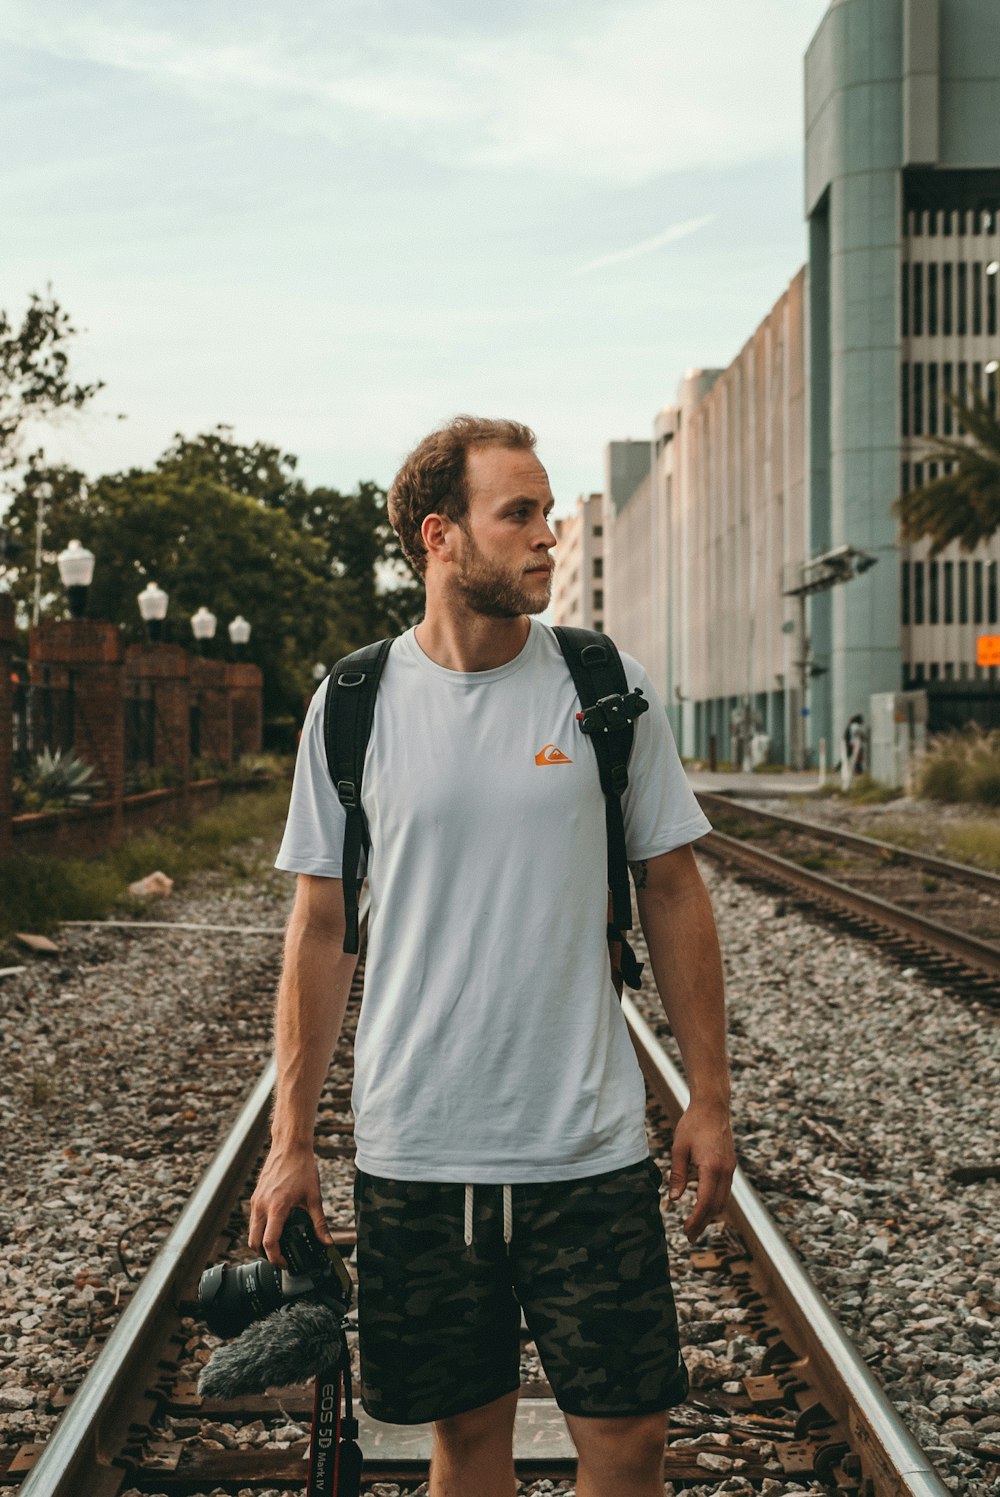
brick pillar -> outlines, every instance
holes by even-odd
[[[129,644],[125,654],[125,675],[132,688],[153,700],[153,766],[175,768],[185,788],[190,778],[190,730],[189,715],[191,695],[190,671],[191,657],[179,644]]]
[[[259,667],[251,663],[240,662],[226,664],[226,685],[230,695],[234,762],[245,754],[259,754],[262,750],[262,673]]]
[[[112,839],[121,837],[123,821],[124,752],[123,645],[119,628],[114,623],[85,619],[45,621],[29,632],[29,673],[32,689],[47,684],[54,689],[72,689],[72,745],[74,754],[94,767],[96,775],[104,782],[96,797],[113,803]]]
[[[191,702],[198,705],[200,720],[200,757],[217,760],[229,768],[233,761],[233,740],[230,695],[226,685],[226,662],[191,656],[190,664]]]
[[[13,739],[13,691],[11,676],[15,637],[15,623],[13,601],[7,593],[1,593],[0,598],[0,857],[10,853],[12,841],[11,819],[12,813]]]

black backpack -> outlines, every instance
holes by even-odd
[[[553,629],[575,684],[582,708],[577,717],[596,751],[606,811],[609,901],[607,931],[614,983],[620,998],[622,982],[637,990],[642,969],[624,936],[633,927],[621,796],[628,783],[627,767],[634,735],[633,722],[650,706],[638,688],[630,692],[618,650],[608,635],[581,628],[557,626]],[[373,722],[377,689],[392,640],[384,639],[345,656],[331,671],[324,711],[324,738],[330,775],[346,814],[342,864],[345,927],[344,952],[358,953],[358,870],[361,849],[370,850],[370,834],[361,806],[363,766]]]

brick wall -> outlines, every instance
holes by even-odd
[[[60,690],[72,689],[72,752],[95,768],[96,775],[103,783],[101,798],[111,804],[110,837],[118,841],[122,831],[122,804],[124,789],[124,653],[120,629],[112,623],[83,619],[45,621],[29,633],[29,678],[33,688],[45,683]]]

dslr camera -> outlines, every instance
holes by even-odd
[[[210,1332],[226,1340],[241,1335],[249,1326],[285,1306],[309,1301],[327,1306],[341,1321],[350,1307],[354,1288],[348,1270],[336,1247],[321,1244],[315,1234],[309,1213],[301,1207],[292,1208],[280,1237],[281,1251],[290,1268],[284,1270],[263,1259],[240,1265],[216,1264],[204,1271],[197,1287],[201,1315]]]

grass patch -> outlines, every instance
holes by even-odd
[[[0,942],[17,930],[48,933],[63,919],[99,919],[117,907],[132,910],[148,906],[127,894],[127,884],[159,868],[179,884],[197,870],[212,867],[226,871],[234,880],[254,877],[262,861],[258,853],[239,844],[277,835],[287,811],[289,792],[287,781],[260,790],[232,796],[217,807],[191,821],[128,838],[120,845],[95,858],[15,857],[0,859]]]
[[[966,862],[993,872],[1000,872],[1000,822],[977,821],[958,824],[946,829],[943,839],[946,856],[956,861]]]

